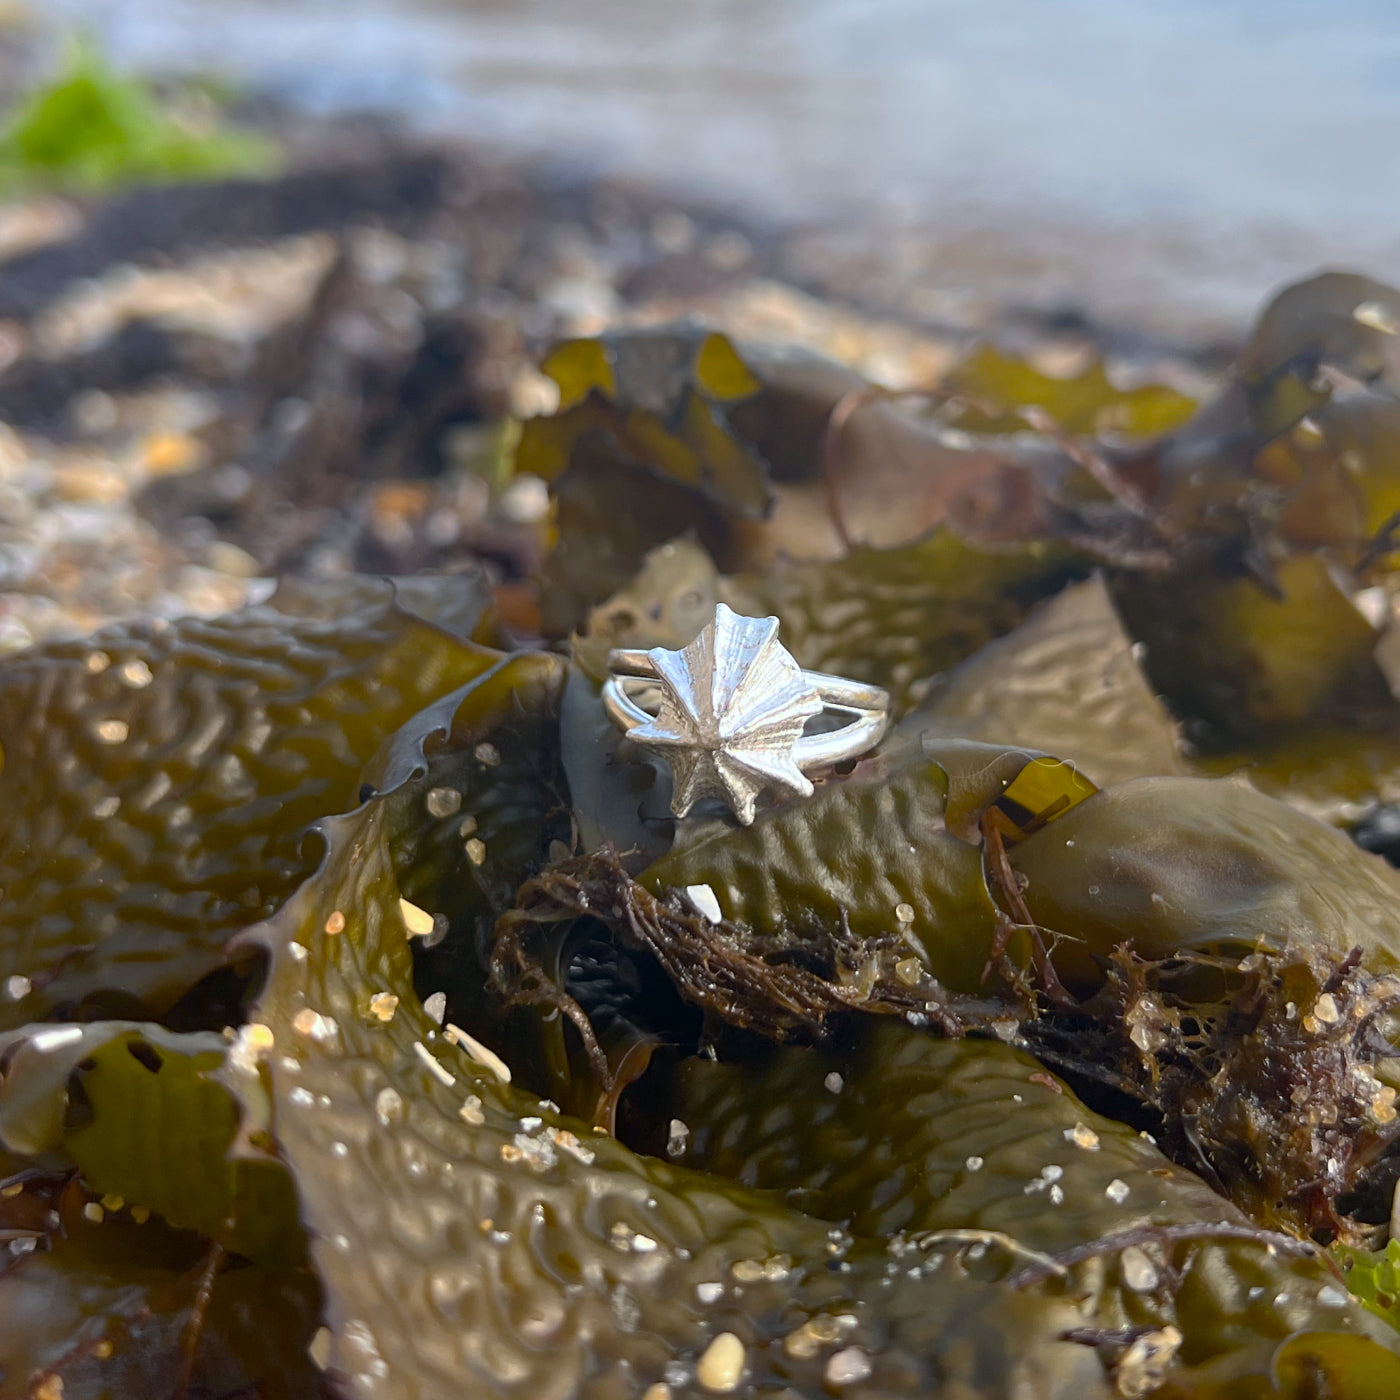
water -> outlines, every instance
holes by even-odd
[[[775,219],[856,219],[873,228],[927,227],[947,241],[992,234],[978,258],[951,259],[948,276],[992,277],[984,263],[995,255],[1009,287],[1022,272],[1031,297],[1084,295],[1128,309],[1134,289],[1159,304],[1184,298],[1225,308],[1253,303],[1267,285],[1326,260],[1400,277],[1400,10],[1389,0],[690,0],[290,0],[44,0],[44,18],[94,29],[118,59],[152,70],[218,70],[314,110],[381,108],[405,113],[418,123],[734,201]]]

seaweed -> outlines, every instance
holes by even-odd
[[[781,806],[741,829],[717,825],[701,830],[643,873],[642,883],[652,890],[707,885],[722,915],[766,937],[799,939],[821,929],[847,929],[862,940],[896,935],[925,972],[951,990],[975,992],[991,957],[995,936],[1004,921],[989,893],[978,848],[948,831],[944,821],[950,779],[936,759],[920,755],[905,768],[874,760],[844,779],[822,785],[813,797]]]
[[[0,1140],[8,1150],[35,1158],[58,1153],[78,1170],[91,1192],[154,1212],[176,1229],[196,1232],[226,1251],[263,1263],[296,1264],[305,1254],[290,1183],[265,1132],[254,1134],[249,1117],[241,1130],[247,1149],[237,1158],[230,1154],[240,1130],[240,1114],[226,1089],[216,1082],[230,1049],[223,1037],[208,1033],[175,1035],[157,1026],[112,1022],[75,1026],[37,1026],[10,1033],[0,1043],[5,1070],[0,1102]]]
[[[723,581],[720,597],[742,612],[778,615],[785,643],[804,666],[869,681],[890,689],[898,712],[924,693],[931,677],[946,671],[1019,622],[1031,604],[1055,591],[1073,573],[1073,559],[1063,547],[1033,542],[1020,547],[981,547],[942,527],[909,545],[890,549],[857,548],[841,560],[825,564],[782,560],[761,575],[743,574]]]
[[[274,911],[315,867],[316,847],[303,844],[314,819],[357,804],[361,770],[383,738],[434,698],[488,667],[496,653],[454,637],[396,606],[386,584],[334,617],[299,611],[296,595],[227,618],[121,625],[82,642],[56,642],[11,659],[0,676],[0,887],[0,976],[12,989],[0,1010],[0,1027],[68,1013],[146,1017],[165,1014],[196,982],[226,966],[226,944],[237,931]]]
[[[1400,1390],[1391,1214],[1400,1161],[1394,1026],[1400,1003],[1400,874],[1338,829],[1394,800],[1396,709],[1390,682],[1396,293],[1337,274],[1282,294],[1210,403],[1092,365],[1061,378],[984,345],[919,395],[893,395],[838,365],[751,348],[699,327],[608,334],[552,353],[559,410],[523,426],[515,465],[549,481],[554,510],[544,568],[493,597],[483,577],[285,586],[269,603],[223,619],[128,626],[0,661],[0,1243],[0,1385],[6,1395],[336,1394],[669,1400],[696,1393],[1141,1400],[1367,1400]],[[598,694],[612,647],[686,646],[719,605],[775,617],[799,662],[890,688],[900,718],[876,752],[814,773],[813,794],[768,802],[745,827],[714,803],[673,818],[667,773],[610,726]],[[500,615],[540,605],[548,644],[497,652]],[[790,550],[815,502],[826,526],[808,551]]]
[[[421,1396],[465,1384],[499,1395],[616,1395],[712,1372],[734,1350],[748,1385],[780,1380],[814,1395],[821,1388],[827,1357],[786,1341],[799,1328],[830,1326],[867,1357],[874,1382],[910,1394],[931,1382],[940,1348],[959,1369],[950,1319],[926,1312],[927,1291],[901,1279],[889,1293],[873,1285],[891,1275],[885,1250],[836,1242],[827,1225],[756,1194],[634,1153],[515,1084],[509,1067],[478,1045],[471,1027],[441,1029],[416,999],[389,847],[389,803],[380,799],[326,824],[329,852],[320,871],[256,937],[270,956],[269,980],[249,1014],[264,1029],[277,1140],[297,1182],[314,1259],[327,1291],[328,1368],[342,1383],[387,1395]],[[1066,1376],[1088,1376],[1074,1348],[1058,1341],[1058,1322],[1037,1327],[1048,1359]],[[994,1335],[1001,1325],[993,1291],[983,1289],[979,1326]],[[367,1009],[379,988],[400,998],[387,1021]],[[773,1261],[766,1275],[748,1276],[753,1260]],[[1044,1300],[1046,1317],[1067,1316],[1063,1305]]]
[[[1314,1238],[1362,1242],[1375,1238],[1377,1223],[1388,1218],[1392,1166],[1383,1165],[1398,1135],[1387,1030],[1400,996],[1400,982],[1392,975],[1373,976],[1362,970],[1359,949],[1343,957],[1296,949],[1275,955],[1257,953],[1237,962],[1190,957],[1152,965],[1120,948],[1094,1026],[1031,1028],[1031,1039],[1054,1059],[1076,1038],[1104,1036],[1096,1062],[1118,1068],[1141,1101],[1156,1110],[1176,1158],[1193,1166],[1253,1217]],[[1081,1040],[1067,1060],[1078,1065],[1087,1059]]]
[[[546,620],[562,631],[578,620],[580,605],[599,601],[633,574],[646,551],[701,521],[713,542],[723,542],[734,519],[765,516],[772,501],[764,459],[730,427],[726,410],[756,393],[759,383],[726,336],[693,326],[563,343],[544,360],[542,368],[559,386],[559,410],[524,423],[515,454],[516,470],[532,472],[553,484],[560,544],[545,572]]]
[[[1101,978],[1089,949],[1103,957],[1124,941],[1149,960],[1193,951],[1243,958],[1258,950],[1281,952],[1291,946],[1344,957],[1359,947],[1372,974],[1396,969],[1400,875],[1380,858],[1358,849],[1343,833],[1241,783],[1164,777],[1131,780],[1096,793],[1010,852],[1027,905],[1037,923],[1070,934],[1057,959],[1063,975],[1093,983]]]
[[[1178,726],[1146,678],[1139,660],[1142,651],[1123,627],[1101,576],[1068,586],[1035,609],[1013,632],[984,646],[934,688],[926,703],[906,719],[905,727],[982,742],[1018,742],[1076,764],[1104,786],[1136,777],[1180,774],[1186,769]]]
[[[56,1201],[59,1226],[40,1246],[12,1260],[0,1275],[0,1301],[6,1325],[0,1331],[0,1382],[7,1396],[60,1394],[71,1400],[175,1394],[183,1386],[191,1393],[235,1394],[246,1390],[275,1400],[332,1400],[332,1388],[309,1354],[319,1327],[322,1288],[309,1267],[278,1271],[233,1260],[217,1270],[216,1286],[209,1290],[210,1260],[208,1245],[197,1236],[168,1229],[155,1219],[134,1218],[130,1209],[104,1212],[97,1222],[84,1214],[82,1193],[69,1190]]]
[[[1056,1299],[1069,1264],[1018,1255],[986,1275],[974,1264],[912,1270],[888,1221],[833,1234],[819,1214],[791,1207],[629,1150],[515,1085],[515,1074],[476,1042],[477,1025],[441,1029],[414,998],[390,850],[393,807],[387,796],[326,825],[329,851],[322,870],[257,937],[271,956],[269,980],[250,1014],[265,1029],[276,1137],[297,1179],[327,1297],[331,1371],[353,1382],[365,1376],[384,1394],[416,1395],[469,1378],[496,1394],[607,1394],[700,1373],[722,1335],[733,1333],[749,1385],[780,1378],[799,1393],[814,1393],[830,1370],[825,1328],[861,1353],[871,1383],[909,1394],[958,1364],[951,1338],[993,1334],[1015,1315],[1026,1329],[1011,1366],[1047,1365],[1057,1387],[1105,1385],[1126,1364],[1107,1342],[1084,1349],[1086,1371]],[[1235,1261],[1230,1308],[1244,1307],[1255,1360],[1236,1323],[1182,1345],[1182,1360],[1209,1372],[1219,1352],[1235,1374],[1267,1374],[1278,1344],[1306,1318],[1349,1334],[1347,1346],[1375,1351],[1372,1368],[1389,1364],[1309,1246],[1262,1233],[1182,1171],[1189,1221],[1175,1238],[1164,1224],[1163,1247],[1182,1249],[1219,1283],[1197,1246],[1218,1232],[1257,1262]],[[1289,1272],[1295,1314],[1240,1302],[1260,1267]],[[1068,1118],[1088,1115],[1066,1095],[1040,1089],[1057,1104],[1054,1138],[1065,1150]],[[1121,1128],[1155,1197],[1163,1188],[1149,1149]],[[979,1386],[1013,1374],[980,1343]],[[365,1011],[371,987],[399,996],[389,1021]],[[1060,1253],[1124,1234],[1103,1218]],[[1183,1259],[1176,1308],[1191,1335],[1183,1295],[1195,1296],[1195,1270]],[[585,885],[572,904],[608,908],[606,891]],[[911,1057],[951,1052],[919,1033]],[[1016,1071],[1021,1087],[1042,1073],[1025,1057]],[[1017,1179],[1018,1210],[1042,1212]],[[329,1106],[292,1112],[295,1092]],[[1197,1306],[1211,1316],[1223,1301],[1209,1289]],[[1116,1195],[1111,1182],[1096,1192],[1109,1216]],[[950,1288],[959,1301],[951,1314],[936,1305]],[[1343,1364],[1327,1358],[1328,1342],[1318,1344],[1318,1368]],[[850,1270],[829,1271],[833,1245]],[[887,1103],[886,1060],[876,1090]],[[826,1324],[837,1308],[853,1320]],[[939,1077],[954,1096],[958,1080]]]
[[[680,890],[668,889],[660,899],[626,874],[613,850],[553,865],[520,888],[516,905],[497,923],[491,957],[492,983],[511,1002],[555,1007],[573,1020],[584,1041],[601,1088],[611,1089],[614,1075],[584,1010],[548,972],[546,954],[556,947],[561,924],[571,934],[579,920],[604,926],[620,945],[653,957],[682,998],[733,1027],[757,1031],[778,1041],[825,1037],[842,1016],[854,1010],[906,1017],[953,1034],[1007,1019],[1011,1013],[1005,1001],[949,995],[937,981],[926,976],[913,952],[915,942],[897,932],[861,936],[844,922],[834,927],[760,932],[733,920],[710,921]]]
[[[885,1021],[836,1050],[776,1053],[756,1067],[689,1061],[673,1085],[675,1113],[689,1128],[682,1161],[754,1186],[781,1190],[787,1200],[858,1235],[897,1240],[896,1255],[926,1272],[961,1266],[1024,1288],[1053,1279],[1082,1301],[1081,1339],[1114,1367],[1128,1338],[1175,1328],[1178,1347],[1164,1377],[1186,1393],[1211,1394],[1211,1371],[1228,1356],[1231,1374],[1268,1376],[1278,1344],[1296,1332],[1315,1328],[1330,1308],[1348,1309],[1348,1331],[1358,1319],[1321,1252],[1293,1237],[1264,1231],[1190,1172],[1170,1164],[1146,1136],[1091,1111],[1026,1052],[992,1040],[939,1041]],[[1356,1330],[1384,1340],[1378,1327]]]
[[[1017,432],[1026,426],[1025,409],[1039,410],[1065,432],[1078,435],[1154,438],[1181,428],[1191,419],[1197,406],[1192,397],[1169,385],[1147,381],[1120,385],[1114,382],[1101,359],[1092,359],[1075,374],[1051,375],[986,343],[975,348],[953,368],[941,387],[954,401],[963,400],[968,404],[955,421],[963,430],[981,432]]]

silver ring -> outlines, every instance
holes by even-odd
[[[777,639],[778,618],[748,618],[719,603],[713,619],[685,649],[612,650],[602,696],[608,715],[633,741],[664,756],[674,775],[672,811],[682,817],[703,797],[724,800],[743,825],[753,822],[756,798],[767,789],[808,797],[815,790],[806,772],[862,755],[878,743],[888,726],[890,701],[887,691],[838,676],[803,670]],[[807,722],[825,711],[848,717],[848,722],[829,732],[804,734]]]

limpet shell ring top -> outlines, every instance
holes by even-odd
[[[807,797],[815,790],[806,773],[865,753],[878,742],[888,728],[890,699],[885,690],[825,673],[803,670],[777,639],[779,619],[746,617],[719,603],[714,618],[685,649],[612,650],[602,697],[609,716],[633,741],[665,757],[674,775],[672,811],[681,817],[703,798],[723,799],[744,826],[753,822],[756,798],[766,790]],[[808,722],[825,711],[846,717],[848,722],[828,732],[804,734]]]

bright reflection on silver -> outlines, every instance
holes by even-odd
[[[883,733],[888,721],[888,695],[876,688],[802,669],[777,639],[778,618],[748,618],[720,603],[711,622],[682,650],[614,651],[609,658],[613,673],[604,688],[604,702],[612,718],[639,744],[664,756],[674,777],[672,810],[683,817],[702,798],[723,799],[745,826],[754,820],[756,798],[768,790],[791,796],[809,796],[815,789],[804,771],[865,752]],[[831,733],[803,736],[807,722],[828,708],[850,715],[854,721]],[[637,701],[638,682],[647,682],[655,693],[653,714]]]

